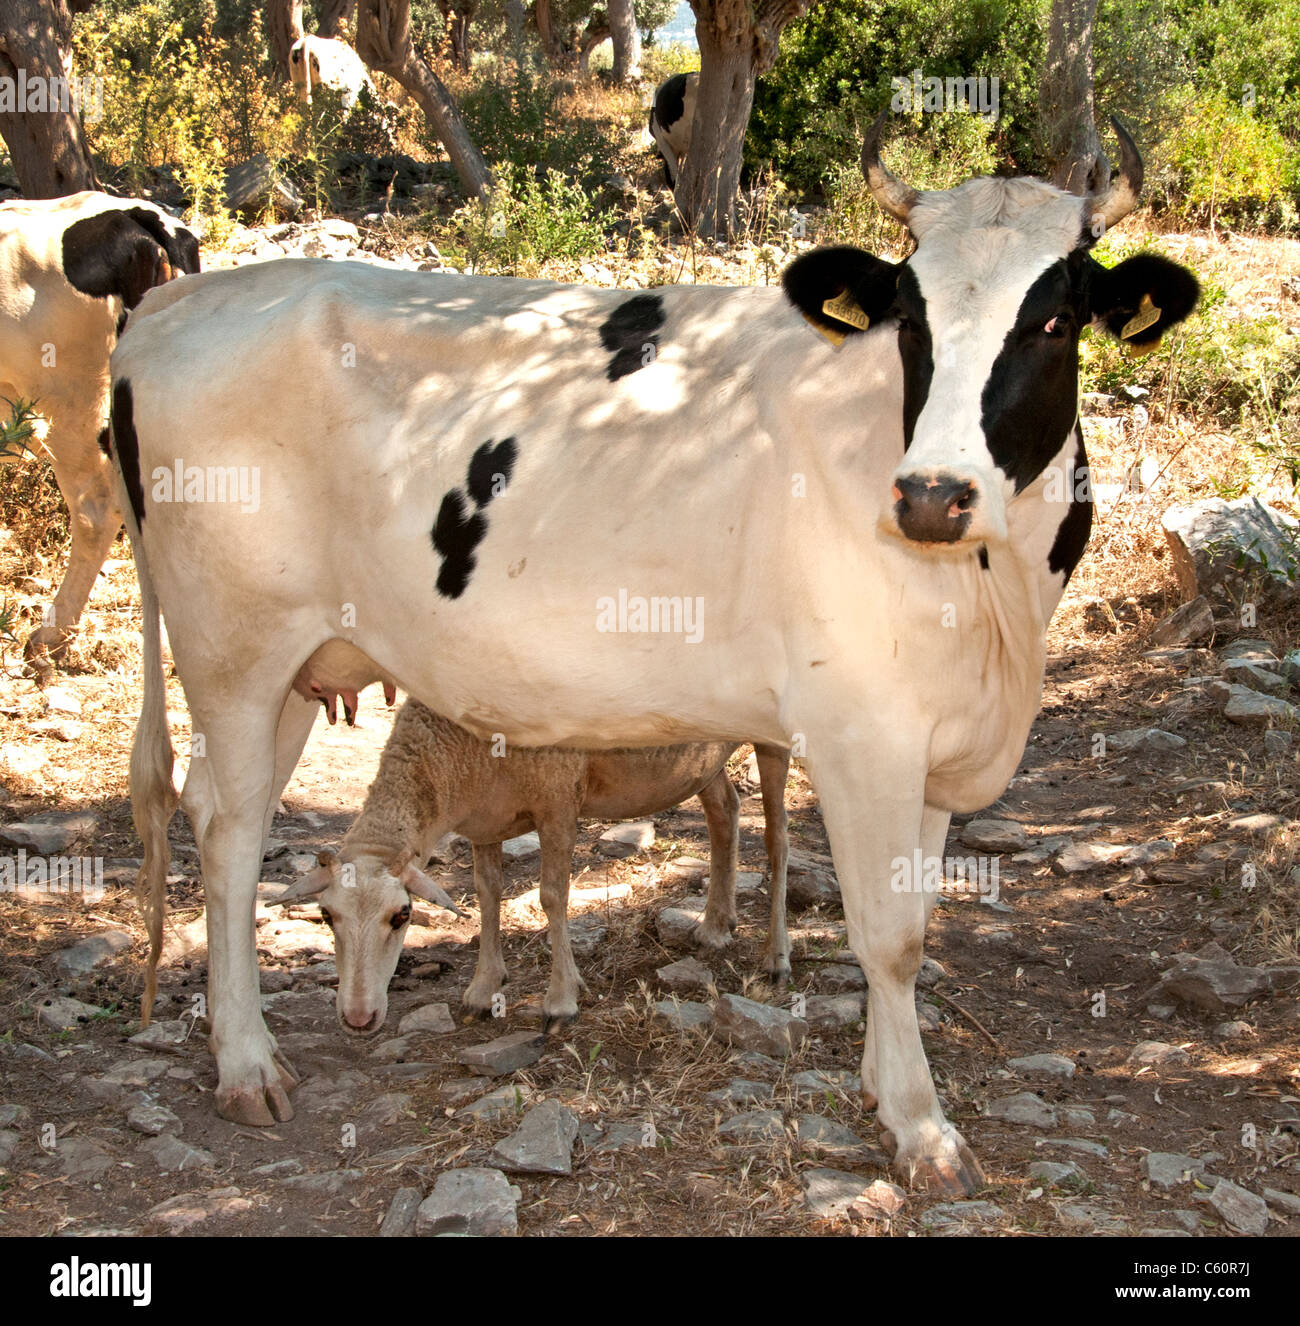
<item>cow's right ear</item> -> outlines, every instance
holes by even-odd
[[[866,251],[852,246],[829,246],[815,249],[799,257],[786,268],[782,275],[782,284],[788,299],[820,330],[836,337],[859,334],[885,317],[895,298],[900,266],[878,258]]]
[[[63,234],[62,247],[64,273],[70,284],[81,293],[98,298],[119,297],[127,309],[133,309],[152,286],[163,284],[177,273],[165,246],[127,210],[110,209],[72,223]]]

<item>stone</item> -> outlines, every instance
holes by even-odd
[[[0,1169],[9,1167],[21,1141],[21,1133],[15,1129],[0,1129]]]
[[[672,881],[689,882],[697,882],[705,878],[709,870],[709,862],[690,856],[682,856],[664,864],[661,870],[662,876]]]
[[[1191,599],[1221,585],[1249,592],[1254,602],[1284,608],[1300,601],[1300,587],[1296,582],[1296,539],[1300,521],[1266,506],[1254,495],[1229,501],[1218,497],[1168,509],[1161,518],[1174,569],[1184,595]]]
[[[656,837],[654,824],[647,820],[616,825],[602,833],[596,843],[596,850],[603,855],[617,859],[627,858],[652,847]]]
[[[280,1187],[295,1192],[321,1197],[338,1197],[346,1195],[367,1177],[366,1171],[355,1168],[342,1168],[333,1170],[297,1175],[277,1180]]]
[[[1209,1205],[1230,1228],[1247,1235],[1261,1236],[1266,1232],[1270,1217],[1265,1199],[1225,1179],[1219,1179],[1214,1188],[1206,1198],[1196,1198]]]
[[[785,1137],[784,1120],[779,1110],[756,1109],[740,1112],[721,1124],[718,1129],[719,1136],[727,1140],[753,1142],[774,1140]]]
[[[74,1136],[57,1139],[52,1153],[61,1172],[77,1182],[89,1183],[99,1180],[115,1163],[114,1158],[101,1146],[88,1137]]]
[[[871,1186],[862,1177],[848,1172],[832,1169],[811,1169],[800,1175],[803,1183],[805,1204],[814,1219],[843,1219],[855,1214],[870,1216],[880,1213],[879,1201],[888,1201],[878,1193],[873,1193],[873,1200],[867,1204],[862,1201]]]
[[[865,998],[863,994],[851,992],[837,995],[819,995],[809,996],[805,999],[803,1017],[811,1030],[822,1032],[836,1032],[860,1022],[864,1015]]]
[[[1237,817],[1229,821],[1226,826],[1229,831],[1242,836],[1264,838],[1287,826],[1288,822],[1279,815],[1268,813],[1257,813]]]
[[[823,906],[840,901],[840,891],[831,858],[799,849],[790,849],[787,863],[787,896],[789,903],[798,908]]]
[[[1045,1081],[1064,1081],[1073,1077],[1076,1067],[1073,1061],[1061,1055],[1049,1053],[1040,1053],[1008,1060],[1008,1067],[1018,1076],[1028,1080]]]
[[[78,841],[92,835],[98,828],[98,816],[84,812],[48,812],[23,821],[11,822],[0,827],[0,845],[47,856],[64,853]]]
[[[1264,733],[1264,745],[1266,754],[1275,758],[1283,758],[1290,755],[1294,744],[1294,733],[1270,729]]]
[[[1141,1173],[1155,1187],[1169,1190],[1205,1173],[1205,1162],[1201,1159],[1178,1153],[1149,1152],[1142,1159],[1140,1165]]]
[[[1211,635],[1214,628],[1213,611],[1207,598],[1198,595],[1172,612],[1153,628],[1147,640],[1152,646],[1169,646],[1186,645]]]
[[[26,1125],[30,1120],[30,1111],[24,1106],[14,1103],[0,1105],[0,1128],[11,1128]]]
[[[38,1011],[38,1021],[44,1026],[56,1031],[61,1031],[75,1028],[104,1013],[105,1009],[65,996],[55,996],[43,1001]]]
[[[752,1051],[743,1051],[730,1056],[729,1062],[740,1070],[753,1074],[760,1074],[769,1081],[779,1077],[784,1070],[782,1065],[768,1056]]]
[[[697,1002],[669,999],[656,1001],[653,1007],[655,1016],[669,1023],[679,1030],[689,1032],[709,1030],[713,1023],[714,1012],[706,1005]]]
[[[415,1233],[420,1236],[455,1235],[488,1236],[513,1235],[517,1233],[517,1205],[521,1195],[519,1187],[511,1185],[501,1170],[489,1168],[465,1168],[447,1171],[439,1175],[432,1192],[418,1208],[415,1221]]]
[[[408,1035],[384,1040],[376,1044],[370,1052],[370,1058],[379,1063],[392,1064],[404,1059],[413,1052],[412,1037]]]
[[[606,926],[600,922],[599,916],[593,914],[573,916],[569,923],[569,934],[571,950],[577,959],[591,957],[606,941],[608,932]]]
[[[1221,1014],[1240,1007],[1270,991],[1272,987],[1269,974],[1261,969],[1238,964],[1216,944],[1211,944],[1194,954],[1180,954],[1171,966],[1140,999],[1145,1002],[1180,1004],[1214,1014]]]
[[[419,1190],[414,1188],[400,1188],[394,1196],[378,1232],[379,1237],[401,1237],[410,1234],[414,1228],[418,1209],[421,1204],[421,1196]]]
[[[1148,866],[1168,859],[1174,855],[1177,846],[1171,841],[1166,839],[1157,839],[1128,848],[1119,858],[1120,864],[1126,866]]]
[[[149,1224],[160,1226],[171,1233],[179,1233],[212,1218],[242,1214],[252,1209],[253,1202],[239,1195],[237,1189],[217,1189],[205,1194],[192,1193],[179,1195],[165,1200],[150,1208],[145,1218]]]
[[[791,1077],[791,1086],[797,1098],[829,1096],[833,1098],[860,1093],[860,1075],[852,1070],[842,1069],[826,1070],[805,1070]]]
[[[694,991],[706,991],[712,986],[714,979],[713,972],[692,955],[657,970],[656,977],[662,988],[675,993],[686,993]]]
[[[145,1101],[134,1105],[127,1111],[126,1120],[129,1127],[148,1136],[154,1137],[170,1132],[179,1132],[181,1125],[179,1118],[170,1110],[155,1101]]]
[[[1087,1178],[1075,1163],[1067,1162],[1036,1161],[1030,1164],[1028,1171],[1031,1178],[1049,1187],[1067,1188],[1080,1186]]]
[[[247,161],[229,167],[225,172],[224,191],[225,205],[232,213],[247,209],[260,211],[268,201],[296,216],[303,208],[303,198],[294,185],[275,168],[266,154],[258,153]]]
[[[1267,727],[1291,722],[1300,717],[1300,708],[1277,696],[1264,695],[1252,689],[1243,686],[1233,685],[1223,711],[1224,716],[1231,721],[1241,725]]]
[[[818,1153],[859,1151],[865,1147],[864,1140],[840,1123],[815,1114],[802,1114],[797,1120],[797,1137],[799,1145],[802,1149]]]
[[[361,1119],[369,1130],[378,1130],[394,1126],[403,1118],[411,1114],[412,1098],[409,1094],[400,1092],[385,1092],[369,1101],[361,1112]]]
[[[1174,752],[1186,748],[1187,740],[1177,734],[1153,727],[1126,730],[1109,735],[1106,739],[1107,749],[1123,753],[1135,753],[1154,754]]]
[[[494,1148],[492,1158],[501,1169],[518,1172],[549,1174],[570,1174],[572,1169],[571,1152],[578,1133],[578,1118],[572,1111],[552,1099],[537,1105],[527,1111],[518,1129]]]
[[[1063,1127],[1074,1129],[1084,1129],[1094,1127],[1096,1123],[1095,1113],[1087,1106],[1060,1105],[1057,1109],[1058,1124]]]
[[[1035,1146],[1052,1146],[1101,1159],[1107,1159],[1109,1155],[1107,1147],[1103,1144],[1086,1139],[1068,1138],[1041,1138],[1035,1140]]]
[[[1058,1212],[1058,1217],[1066,1228],[1079,1233],[1094,1231],[1106,1233],[1122,1233],[1126,1227],[1125,1221],[1118,1215],[1098,1205],[1091,1203],[1073,1203],[1064,1205]]]
[[[507,1117],[521,1114],[533,1094],[532,1089],[522,1084],[507,1083],[456,1111],[456,1118],[469,1117],[495,1122]]]
[[[1136,1045],[1125,1062],[1133,1066],[1166,1066],[1185,1065],[1190,1061],[1187,1051],[1178,1046],[1156,1041],[1145,1041]]]
[[[502,845],[502,852],[507,860],[518,861],[526,860],[540,854],[541,848],[540,839],[537,832],[533,831],[507,840]]]
[[[1058,853],[1072,846],[1073,840],[1067,836],[1057,835],[1039,838],[1033,846],[1025,851],[1016,854],[1011,858],[1013,864],[1037,865],[1046,861]]]
[[[446,1034],[458,1029],[451,1015],[448,1004],[444,1002],[437,1002],[421,1006],[408,1012],[400,1019],[398,1029],[400,1034],[423,1033],[439,1035]]]
[[[1215,1026],[1212,1033],[1217,1040],[1226,1041],[1253,1038],[1256,1034],[1255,1029],[1250,1023],[1240,1020],[1223,1021]]]
[[[608,1153],[636,1149],[649,1145],[653,1147],[653,1129],[651,1123],[626,1123],[614,1122],[604,1126],[595,1121],[583,1121],[579,1128],[579,1138],[586,1149],[595,1153]]]
[[[979,852],[995,853],[1014,852],[1026,849],[1029,840],[1023,827],[1013,821],[988,818],[971,819],[961,830],[960,840],[963,845]]]
[[[816,981],[819,989],[825,992],[836,994],[867,990],[866,978],[859,965],[854,962],[833,962],[824,964],[816,976]]]
[[[1300,1216],[1300,1196],[1287,1192],[1270,1188],[1264,1188],[1262,1195],[1267,1205],[1287,1216],[1295,1217]]]
[[[931,989],[942,980],[947,978],[947,971],[938,960],[928,956],[923,958],[916,979],[917,986],[923,989]]]
[[[536,1063],[545,1051],[545,1037],[534,1032],[522,1031],[505,1035],[484,1044],[463,1049],[456,1054],[456,1061],[494,1077],[513,1072]]]
[[[972,1222],[982,1224],[1002,1219],[1005,1215],[1002,1209],[992,1202],[980,1200],[969,1200],[937,1204],[921,1214],[920,1223],[927,1228],[945,1229],[945,1227],[966,1225]]]
[[[656,914],[656,931],[661,942],[668,948],[682,947],[693,943],[695,932],[700,922],[705,906],[705,899],[684,899],[680,903],[663,908]]]
[[[990,1103],[986,1112],[987,1117],[1011,1123],[1046,1129],[1054,1127],[1057,1121],[1055,1109],[1032,1093],[1025,1092]]]
[[[214,1166],[214,1158],[208,1151],[194,1147],[171,1135],[161,1135],[140,1144],[138,1151],[151,1157],[160,1171],[166,1173]]]
[[[727,994],[720,997],[714,1007],[713,1027],[723,1039],[741,1047],[777,1057],[786,1057],[806,1038],[809,1028],[806,1022],[787,1011],[736,995]]]
[[[1071,845],[1063,850],[1052,864],[1053,873],[1070,874],[1105,868],[1111,865],[1129,849],[1125,845],[1086,842]]]
[[[129,931],[116,929],[98,931],[86,936],[67,948],[61,950],[54,956],[54,964],[60,975],[66,978],[74,978],[88,973],[131,947],[134,941]]]
[[[1284,693],[1289,688],[1286,678],[1270,669],[1244,659],[1226,661],[1223,667],[1223,675],[1231,683],[1240,684],[1275,695]]]
[[[730,1105],[744,1105],[771,1100],[774,1091],[773,1084],[738,1078],[732,1080],[726,1087],[707,1093],[705,1099],[717,1104]]]

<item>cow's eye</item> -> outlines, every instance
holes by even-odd
[[[1042,329],[1044,334],[1053,338],[1063,337],[1069,329],[1071,324],[1071,316],[1067,313],[1061,313],[1050,319]]]
[[[408,904],[394,914],[390,919],[390,925],[394,931],[399,930],[409,922],[411,913],[411,909]]]

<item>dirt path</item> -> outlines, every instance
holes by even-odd
[[[123,665],[61,677],[55,702],[81,714],[45,713],[29,682],[0,681],[1,823],[57,808],[97,817],[78,850],[104,858],[107,892],[97,903],[3,893],[0,962],[0,1232],[111,1231],[245,1234],[374,1232],[400,1188],[426,1195],[446,1168],[496,1164],[491,1150],[518,1126],[520,1109],[550,1098],[571,1107],[583,1126],[568,1175],[516,1174],[519,1232],[532,1234],[777,1232],[1225,1232],[1226,1188],[1207,1204],[1221,1178],[1250,1192],[1300,1193],[1300,1023],[1293,991],[1217,1014],[1143,999],[1172,958],[1215,942],[1244,962],[1286,958],[1282,881],[1293,863],[1296,757],[1265,754],[1263,733],[1228,726],[1182,677],[1215,667],[1208,653],[1174,669],[1088,640],[1058,639],[1041,715],[1015,783],[988,816],[1018,822],[1028,839],[1135,845],[1169,838],[1176,855],[1148,869],[1114,862],[1068,875],[1046,849],[1039,861],[1000,856],[997,906],[949,895],[935,909],[922,1007],[927,1052],[950,1115],[981,1157],[990,1182],[978,1205],[953,1208],[910,1192],[898,1213],[822,1221],[804,1199],[810,1173],[823,1168],[888,1180],[874,1125],[851,1089],[863,1038],[855,1006],[810,997],[860,994],[862,977],[845,953],[838,903],[794,908],[795,974],[790,991],[773,992],[754,977],[765,934],[761,802],[745,784],[740,931],[726,958],[704,955],[718,989],[790,1006],[800,996],[813,1022],[809,1038],[784,1062],[740,1055],[711,1034],[684,1032],[655,1012],[657,970],[688,951],[661,943],[659,911],[700,889],[678,856],[707,857],[707,835],[696,803],[657,819],[655,848],[617,863],[592,850],[601,826],[587,826],[580,841],[574,887],[622,895],[582,906],[601,928],[578,961],[587,984],[577,1028],[522,1071],[488,1082],[455,1061],[460,1050],[536,1024],[549,961],[535,892],[536,857],[509,866],[507,1010],[498,1024],[463,1023],[457,1005],[474,967],[477,919],[413,931],[394,986],[387,1041],[347,1043],[334,1019],[332,939],[305,907],[288,917],[259,906],[258,936],[269,1024],[303,1076],[293,1121],[267,1130],[232,1126],[213,1114],[214,1065],[198,1032],[170,1047],[134,1044],[143,944],[129,888],[135,846],[124,789],[138,664],[131,642],[129,567],[116,566],[97,600],[84,648],[119,648]],[[318,727],[272,831],[287,849],[264,865],[267,882],[292,879],[307,853],[338,842],[371,777],[391,719],[373,691],[364,697],[361,729]],[[204,976],[204,950],[180,942],[203,906],[187,824],[174,823],[173,959],[163,972],[164,1024],[184,1028]],[[826,835],[806,781],[791,777],[792,833],[808,880],[825,884]],[[61,976],[55,956],[84,934],[127,928],[135,946],[86,976]],[[1188,741],[1174,753],[1095,755],[1095,736],[1156,725]],[[63,995],[105,1011],[61,1033],[40,1023],[41,1005]],[[455,1030],[398,1038],[402,1016],[432,1002],[448,1003]],[[473,900],[468,852],[450,853],[436,874],[455,897]],[[1192,1158],[1165,1188],[1143,1174],[1148,1151]],[[505,1081],[519,1087],[501,1112],[458,1112]],[[1270,1235],[1296,1232],[1282,1197],[1267,1208]],[[1013,1070],[1012,1058],[1058,1055],[1069,1063]],[[1251,836],[1259,812],[1283,817],[1272,837]],[[177,745],[184,748],[184,699],[172,682]],[[1242,865],[1254,863],[1257,887],[1243,888]],[[826,1073],[819,1090],[805,1086],[810,1069]]]

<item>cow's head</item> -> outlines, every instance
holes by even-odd
[[[980,178],[946,191],[919,193],[892,175],[879,160],[882,114],[863,143],[862,168],[877,203],[909,228],[917,249],[906,261],[894,265],[855,248],[816,249],[790,265],[783,278],[788,296],[810,320],[834,337],[857,335],[880,322],[895,323],[902,363],[904,459],[895,472],[881,522],[882,532],[933,553],[963,554],[1007,539],[1007,506],[1064,450],[1077,420],[1078,346],[1081,330],[1090,324],[1124,340],[1138,351],[1155,348],[1164,331],[1190,314],[1198,297],[1198,282],[1188,270],[1155,254],[1139,254],[1108,270],[1089,255],[1092,244],[1136,206],[1144,168],[1134,143],[1117,120],[1121,165],[1107,189],[1081,198],[1034,179]]]
[[[137,203],[129,207],[112,207],[69,224],[62,237],[62,260],[66,278],[75,289],[94,298],[119,298],[126,309],[134,308],[149,289],[185,274],[198,273],[200,266],[199,243],[193,234],[168,214],[151,205]]]
[[[415,898],[428,901],[461,915],[450,896],[413,863],[413,853],[391,854],[360,852],[352,859],[342,860],[332,852],[320,853],[315,867],[275,900],[277,906],[310,899],[319,903],[323,917],[334,933],[338,983],[337,1014],[341,1027],[353,1036],[368,1037],[377,1034],[387,1018],[387,989],[401,954]]]

